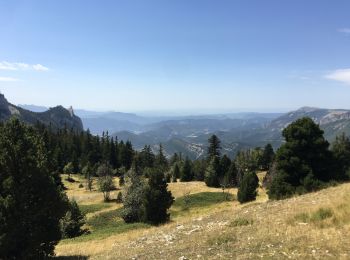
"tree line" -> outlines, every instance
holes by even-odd
[[[126,223],[144,222],[156,225],[168,221],[170,216],[168,211],[175,199],[168,189],[168,182],[204,181],[207,186],[225,189],[233,187],[238,187],[237,200],[242,203],[255,200],[259,186],[258,171],[267,171],[263,184],[267,188],[270,199],[283,199],[293,195],[317,190],[333,183],[349,180],[350,174],[350,139],[343,134],[337,137],[332,146],[325,140],[322,129],[309,118],[303,118],[294,122],[282,131],[285,143],[275,152],[270,144],[262,148],[248,149],[240,152],[232,159],[222,153],[221,142],[215,134],[209,138],[206,158],[193,161],[176,153],[168,159],[160,144],[156,154],[148,144],[140,151],[134,150],[130,142],[119,141],[105,133],[101,137],[91,135],[89,131],[77,132],[67,129],[55,130],[42,125],[28,126],[14,119],[0,125],[0,258],[18,257],[41,258],[53,254],[54,247],[62,237],[72,237],[83,233],[84,217],[75,201],[69,201],[65,193],[60,174],[67,173],[69,181],[71,174],[84,174],[86,181],[86,188],[91,190],[93,178],[97,179],[97,184],[106,201],[110,199],[110,193],[114,188],[113,176],[118,176],[122,192],[118,194],[117,201],[123,203],[121,216]]]

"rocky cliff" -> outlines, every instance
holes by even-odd
[[[29,124],[35,124],[39,122],[46,125],[50,125],[54,128],[60,129],[66,127],[70,130],[72,128],[77,131],[83,131],[83,125],[81,119],[74,114],[73,108],[66,109],[62,106],[58,106],[51,108],[47,111],[38,113],[27,110],[14,105],[8,102],[4,95],[0,93],[0,121],[5,121],[12,117],[17,117],[22,121]]]

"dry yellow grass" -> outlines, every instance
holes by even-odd
[[[77,255],[88,256],[92,259],[178,259],[183,256],[189,259],[259,259],[350,259],[350,184],[343,184],[336,187],[332,187],[321,191],[280,201],[267,201],[266,193],[260,188],[257,201],[241,205],[235,201],[231,201],[209,206],[203,209],[190,210],[187,215],[181,215],[173,218],[171,222],[162,226],[145,229],[133,230],[118,235],[114,235],[104,239],[78,243],[69,243],[59,244],[56,251],[58,255]],[[193,193],[207,191],[219,191],[221,190],[208,188],[202,183],[192,182],[194,183],[175,183],[168,186],[178,198],[186,187]],[[319,219],[303,222],[300,216],[316,216],[320,208],[329,210],[331,214]]]

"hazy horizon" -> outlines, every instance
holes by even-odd
[[[342,0],[334,2],[324,1],[257,1],[212,1],[208,0],[180,1],[106,1],[102,3],[95,1],[23,1],[16,0],[0,2],[0,89],[11,103],[50,106],[60,105],[99,111],[144,112],[202,113],[245,112],[284,112],[304,106],[350,109],[350,21],[348,13],[350,2]]]

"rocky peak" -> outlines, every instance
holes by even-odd
[[[8,106],[9,103],[8,102],[4,95],[5,94],[0,93],[0,107]]]
[[[74,115],[74,111],[72,106],[71,105],[68,109],[69,112],[72,118]]]

